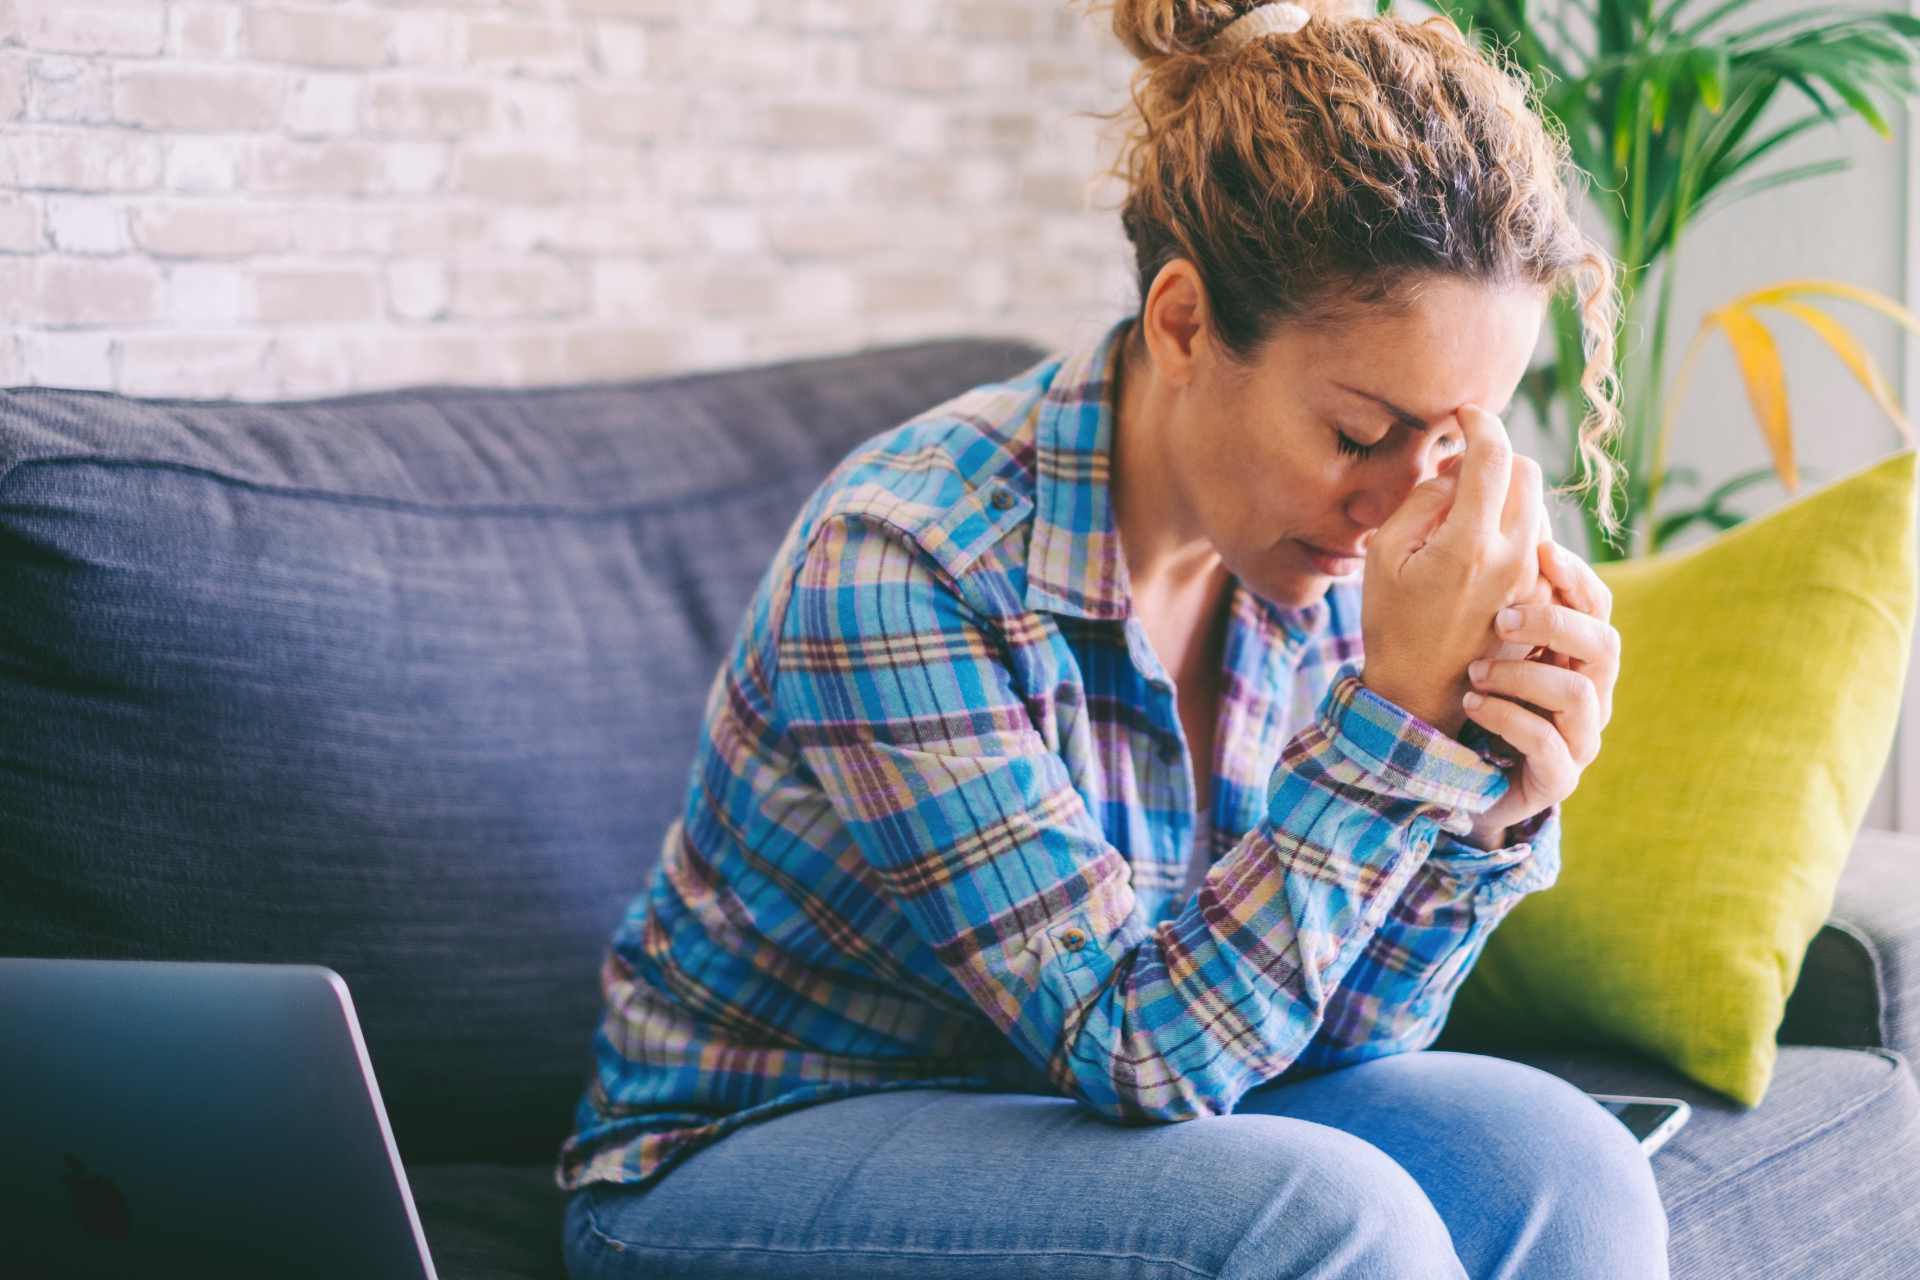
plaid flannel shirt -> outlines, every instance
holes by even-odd
[[[1113,1121],[1174,1121],[1229,1112],[1251,1086],[1430,1045],[1488,935],[1521,896],[1554,883],[1559,867],[1558,806],[1506,832],[1509,844],[1487,851],[1461,839],[1508,785],[1476,724],[1455,740],[1362,686],[1359,578],[1340,580],[1306,607],[1279,607],[1232,581],[1212,771],[1210,868],[1195,892],[1184,892],[1196,790],[1173,687],[1132,607],[1108,491],[1114,361],[1130,317],[1088,345],[964,393],[858,445],[806,500],[762,579],[711,689],[683,810],[667,831],[657,872],[617,928],[600,974],[605,1013],[593,1039],[595,1066],[553,1176],[563,1190],[598,1181],[643,1184],[735,1128],[814,1102],[903,1087],[1020,1090],[1067,1096]]]

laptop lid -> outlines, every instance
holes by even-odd
[[[435,1280],[434,1269],[345,983],[336,972],[320,966],[0,958],[0,1248],[11,1276],[345,1276]]]

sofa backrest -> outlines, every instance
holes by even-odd
[[[805,496],[853,445],[972,386],[1025,369],[1044,352],[1016,341],[955,339],[664,379],[529,389],[422,388],[282,404],[138,400],[87,391],[0,390],[0,954],[321,963],[340,971],[351,989],[406,1159],[536,1160],[553,1157],[589,1068],[601,960],[612,928],[651,876],[663,832],[682,804],[704,700],[753,590]]]

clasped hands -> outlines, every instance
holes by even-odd
[[[1443,464],[1441,474],[1417,487],[1370,544],[1363,594],[1364,683],[1456,736],[1468,718],[1510,746],[1517,759],[1507,770],[1508,789],[1474,823],[1469,841],[1486,849],[1506,844],[1505,832],[1569,796],[1599,750],[1602,731],[1610,719],[1620,656],[1620,636],[1610,623],[1612,594],[1586,561],[1552,541],[1537,462],[1514,452],[1497,417],[1466,404],[1458,414],[1466,439],[1466,449]]]

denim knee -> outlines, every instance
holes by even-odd
[[[1529,1212],[1514,1214],[1515,1254],[1527,1260],[1519,1275],[1549,1275],[1567,1280],[1667,1280],[1668,1219],[1648,1156],[1628,1129],[1574,1085],[1550,1073],[1523,1064],[1506,1063],[1504,1087],[1525,1100],[1524,1115],[1540,1140],[1521,1146],[1523,1166],[1512,1171],[1517,1181],[1531,1189]]]
[[[1250,1213],[1241,1239],[1217,1274],[1219,1280],[1268,1280],[1277,1275],[1312,1280],[1465,1280],[1446,1226],[1428,1196],[1404,1168],[1376,1146],[1340,1129],[1277,1117],[1250,1115],[1237,1118],[1243,1136],[1252,1132],[1286,1151],[1269,1165],[1271,1179],[1238,1177]]]

